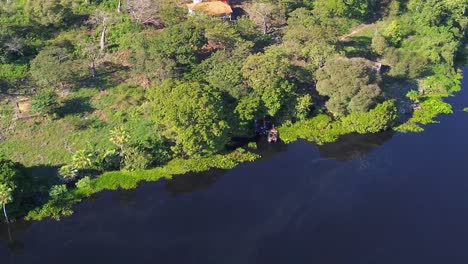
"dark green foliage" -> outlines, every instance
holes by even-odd
[[[317,91],[322,95],[330,97],[326,104],[327,109],[336,116],[343,116],[355,112],[366,112],[376,104],[378,98],[381,93],[379,86],[379,74],[373,68],[371,63],[362,59],[353,59],[339,58],[328,62],[322,69],[317,72]]]
[[[65,48],[50,46],[40,51],[38,55],[31,61],[31,66],[30,71],[31,75],[38,85],[45,87],[55,87],[60,84],[64,84],[66,82],[71,80],[73,73],[72,63],[71,60],[71,56]]]
[[[31,196],[33,189],[33,181],[31,177],[27,175],[26,170],[24,166],[20,164],[4,158],[0,156],[0,184],[3,184],[12,189],[13,207],[14,211],[18,211],[18,208],[20,208],[23,200]]]

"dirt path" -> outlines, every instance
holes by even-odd
[[[349,33],[345,35],[340,38],[340,41],[350,41],[350,38],[355,35],[362,32],[363,31],[375,25],[375,23],[371,23],[373,24],[361,24],[354,28]]]

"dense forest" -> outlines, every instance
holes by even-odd
[[[400,131],[423,131],[421,124],[431,123],[438,114],[451,112],[451,107],[441,99],[458,90],[461,76],[457,66],[465,53],[464,45],[468,24],[468,1],[462,0],[261,0],[221,2],[232,7],[232,15],[221,17],[202,10],[189,13],[185,0],[0,0],[0,202],[14,219],[27,215],[30,220],[70,214],[72,204],[103,189],[132,188],[141,180],[151,180],[192,171],[202,171],[213,167],[230,168],[241,162],[255,159],[257,155],[251,151],[236,148],[254,135],[254,121],[268,116],[279,129],[281,139],[287,143],[301,137],[319,143],[330,142],[347,133],[371,133],[389,129]],[[58,174],[47,177],[32,177],[24,167],[58,166]]]

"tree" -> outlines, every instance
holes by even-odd
[[[202,80],[206,81],[209,85],[222,91],[225,91],[235,98],[238,98],[249,95],[249,90],[244,83],[241,70],[245,59],[249,55],[248,47],[244,47],[240,46],[230,54],[226,51],[218,51],[208,58],[203,61],[199,66],[200,75]]]
[[[159,1],[155,0],[127,0],[127,11],[130,15],[134,21],[142,24],[149,25],[149,24],[158,26],[163,22],[158,18],[158,14],[160,10],[160,5]]]
[[[13,199],[12,194],[13,189],[6,184],[2,183],[0,183],[0,204],[2,204],[4,214],[7,224],[9,221],[9,220],[6,209],[6,204],[10,203]]]
[[[66,82],[71,80],[73,74],[72,67],[71,56],[65,48],[54,46],[48,46],[41,50],[35,58],[31,61],[30,72],[33,78],[39,86],[51,88],[59,85],[63,86]]]
[[[8,217],[6,213],[6,204],[10,203],[14,201],[17,204],[21,203],[21,200],[30,193],[32,184],[31,178],[26,175],[24,166],[18,163],[0,157],[0,204],[2,204],[5,216],[8,222]]]
[[[280,26],[285,24],[285,17],[284,10],[279,5],[275,5],[271,3],[261,2],[255,2],[252,4],[247,6],[246,10],[250,17],[262,30],[264,34],[268,34],[272,27],[276,26]]]
[[[358,58],[349,59],[345,58],[339,58],[326,62],[328,63],[317,72],[317,90],[320,95],[330,97],[326,104],[327,109],[336,116],[343,116],[355,112],[366,112],[377,103],[377,99],[381,93],[379,86],[380,76],[373,67],[372,62]]]
[[[132,68],[137,74],[141,74],[147,79],[150,84],[159,84],[166,79],[175,77],[185,69],[198,63],[199,54],[202,48],[207,42],[202,28],[191,22],[185,22],[165,29],[164,31],[156,35],[145,32],[140,33],[136,42],[133,46],[130,58],[133,66]]]
[[[26,15],[29,20],[37,21],[39,23],[43,25],[60,25],[66,17],[70,15],[71,11],[71,1],[67,0],[27,0],[24,8]]]
[[[340,17],[352,18],[359,19],[363,19],[366,15],[368,8],[368,0],[316,0],[313,2],[314,8],[314,12],[317,16],[325,18]]]
[[[165,130],[165,135],[175,141],[177,151],[187,155],[197,155],[216,152],[223,149],[228,140],[228,134],[230,130],[229,122],[227,120],[228,115],[220,94],[217,90],[205,85],[195,82],[165,81],[162,85],[152,88],[150,97],[154,116],[156,122],[164,126]]]
[[[340,34],[335,23],[325,20],[325,22],[321,19],[313,15],[312,11],[302,8],[300,8],[289,14],[288,25],[284,30],[283,45],[285,50],[293,57],[295,61],[300,61],[299,65],[302,65],[312,73],[324,65],[326,61],[338,55],[339,53],[337,47]]]
[[[106,47],[106,38],[108,27],[116,22],[117,17],[112,13],[107,12],[99,9],[96,9],[91,15],[87,23],[95,27],[95,28],[100,27],[101,29],[101,35],[99,44],[100,48],[100,54],[103,55]]]
[[[275,48],[270,48],[265,53],[261,53],[250,55],[245,61],[242,70],[243,75],[248,85],[253,89],[255,93],[261,100],[269,115],[274,116],[278,114],[281,109],[293,104],[294,99],[293,84],[287,79],[291,73],[291,63],[289,58],[281,49]]]

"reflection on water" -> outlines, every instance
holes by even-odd
[[[384,133],[368,135],[348,135],[333,143],[319,146],[301,141],[289,145],[258,142],[258,150],[264,157],[259,161],[243,164],[231,171],[215,170],[190,175],[176,176],[171,180],[140,184],[136,190],[103,192],[77,205],[75,214],[58,222],[48,220],[33,223],[19,222],[0,226],[0,263],[109,263],[237,263],[274,264],[279,263],[390,264],[401,263],[468,263],[468,230],[465,226],[468,222],[468,152],[467,148],[468,114],[461,111],[468,101],[468,88],[464,81],[462,93],[447,100],[454,104],[454,115],[440,117],[441,124],[427,126],[423,134]]]
[[[225,174],[225,170],[214,169],[209,171],[198,173],[190,173],[186,175],[178,175],[174,176],[171,180],[165,182],[165,189],[170,193],[175,194],[190,193],[199,190],[203,190],[209,188]]]
[[[386,132],[371,134],[351,134],[342,136],[340,139],[334,142],[322,145],[320,145],[317,147],[320,153],[321,157],[328,159],[343,160],[349,160],[358,158],[364,156],[374,149],[382,145],[387,141],[391,139],[394,134],[394,131],[386,131]]]

